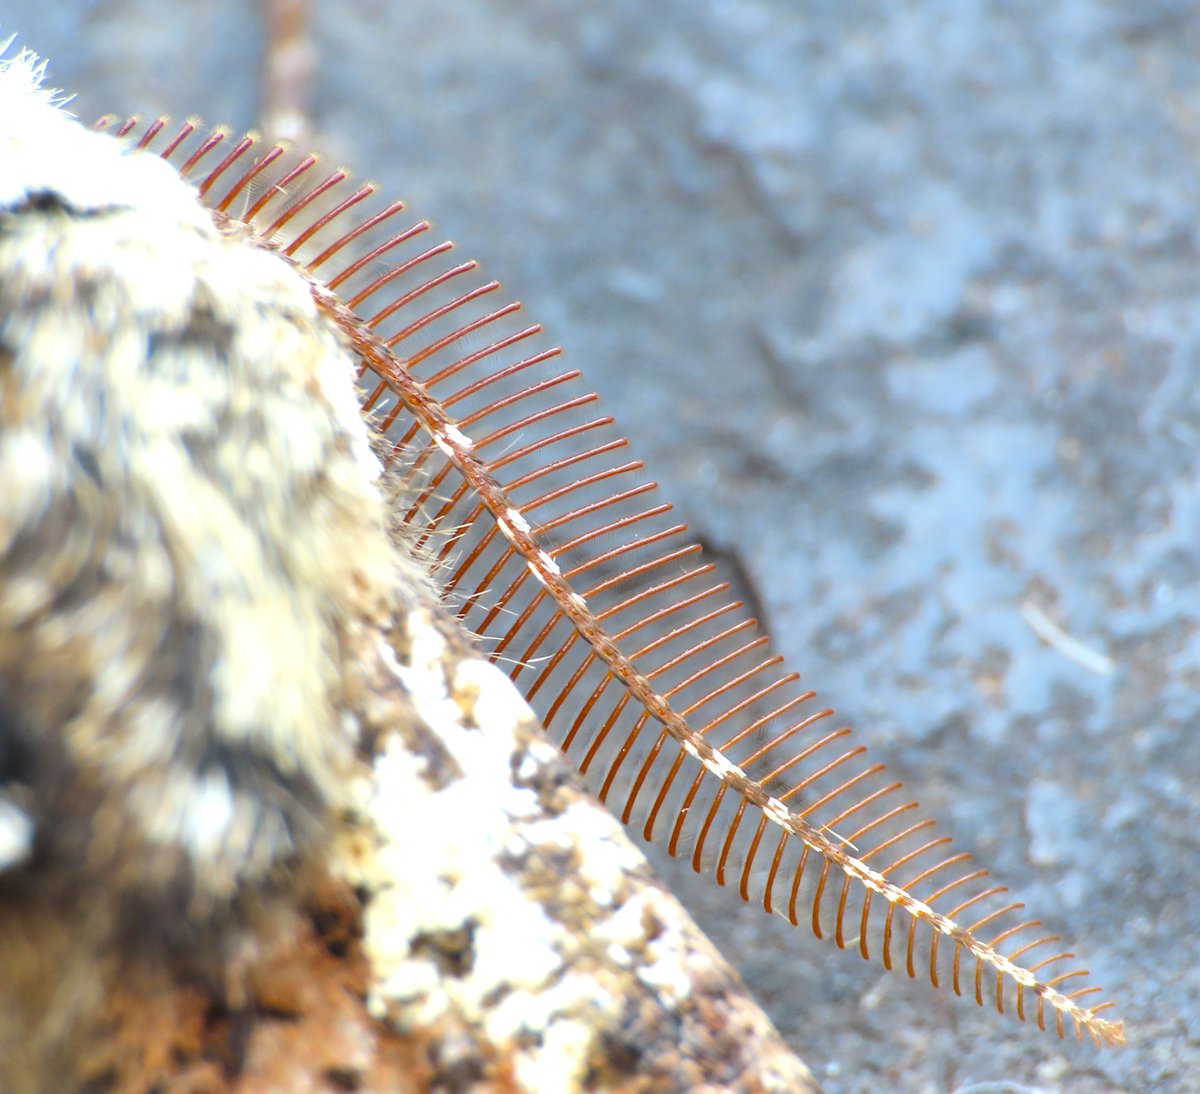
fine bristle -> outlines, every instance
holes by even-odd
[[[246,223],[312,279],[319,304],[339,323],[361,357],[364,407],[422,483],[405,517],[423,539],[452,605],[527,695],[551,735],[626,823],[754,901],[842,947],[974,996],[977,1003],[1109,1045],[1123,1041],[1122,1025],[1103,1016],[1112,1004],[1087,1005],[1099,988],[1074,986],[1085,974],[987,875],[941,836],[888,775],[775,656],[755,621],[704,560],[594,397],[515,303],[494,303],[499,283],[480,278],[472,261],[458,261],[451,244],[427,242],[428,222],[403,220],[404,205],[380,203],[373,187],[349,184],[346,172],[251,138],[135,120],[105,127],[173,162],[217,213]]]

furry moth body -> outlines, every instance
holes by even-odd
[[[84,907],[70,931],[82,951],[108,931],[192,935],[200,924],[240,919],[290,885],[321,848],[359,759],[359,728],[349,666],[389,613],[407,569],[388,536],[377,461],[354,394],[352,361],[337,332],[320,318],[306,285],[274,254],[249,245],[237,224],[220,230],[170,166],[87,132],[38,90],[32,59],[17,57],[0,74],[0,571],[0,906],[29,927]],[[68,1008],[88,991],[71,981],[78,957],[64,936],[59,999]],[[28,937],[8,929],[0,938],[0,967],[10,973],[31,951]],[[30,1037],[0,1012],[0,1055],[8,1057]],[[41,1028],[68,1027],[73,1020],[48,996]]]
[[[273,254],[248,247],[236,226],[220,231],[172,170],[150,157],[128,157],[59,114],[38,115],[37,125],[59,124],[77,188],[38,158],[40,149],[58,147],[41,132],[9,139],[2,162],[23,178],[0,178],[0,316],[4,424],[0,469],[7,487],[0,502],[0,674],[5,689],[8,781],[38,800],[31,828],[53,840],[52,798],[38,790],[51,777],[71,811],[82,793],[102,802],[79,866],[83,874],[126,869],[136,844],[136,874],[128,880],[177,889],[182,907],[227,902],[244,883],[266,880],[278,862],[306,851],[353,759],[355,734],[343,721],[345,664],[364,625],[378,620],[396,579],[374,459],[354,396],[350,355],[318,315],[307,290]],[[63,725],[60,756],[37,755],[47,725]],[[25,866],[64,852],[34,835]],[[271,418],[295,425],[286,431],[264,428]]]

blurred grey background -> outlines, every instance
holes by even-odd
[[[830,1092],[1200,1091],[1200,846],[1200,595],[1200,390],[1200,11],[1185,0],[918,0],[863,3],[822,0],[464,0],[458,2],[317,3],[312,117],[318,143],[431,216],[562,341],[698,535],[730,561],[790,660],[950,831],[1072,942],[1128,1020],[1131,1048],[1104,1052],[1059,1042],[822,944],[676,868],[664,871]],[[78,92],[77,113],[196,112],[239,128],[258,124],[265,30],[250,1],[4,0],[0,26],[51,59],[51,83]]]

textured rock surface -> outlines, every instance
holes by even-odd
[[[858,963],[702,886],[686,898],[830,1091],[941,1091],[1004,1078],[1048,1091],[1187,1090],[1200,1070],[1200,955],[1194,930],[1200,797],[1196,462],[1200,434],[1197,200],[1200,195],[1200,45],[1192,6],[1182,2],[726,3],[473,3],[327,4],[318,15],[317,125],[325,146],[432,215],[562,339],[685,515],[712,546],[734,554],[783,651],[948,828],[1077,944],[1131,1026],[1128,1051],[1076,1050]],[[255,123],[262,32],[243,4],[9,1],[4,26],[53,59],[55,82],[81,92],[78,111],[199,111],[235,126]],[[1047,619],[1100,657],[1044,641]]]

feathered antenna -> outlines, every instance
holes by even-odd
[[[1105,1016],[1112,1003],[1088,1004],[1101,989],[1077,985],[1088,972],[1063,965],[1073,958],[1032,920],[942,835],[844,728],[826,729],[830,715],[768,649],[766,636],[691,544],[613,426],[537,326],[521,324],[519,304],[492,305],[499,283],[478,280],[473,261],[457,262],[450,243],[426,244],[427,221],[396,228],[403,204],[392,202],[370,213],[373,185],[345,192],[346,171],[320,175],[317,159],[218,131],[202,137],[192,121],[167,138],[163,120],[106,126],[177,165],[220,219],[236,217],[306,274],[320,307],[338,324],[363,361],[364,404],[394,447],[425,479],[405,518],[446,535],[436,560],[447,591],[461,603],[461,616],[497,660],[514,659],[512,673],[554,736],[607,799],[620,792],[619,814],[649,839],[666,832],[670,854],[689,848],[692,865],[785,917],[891,968],[899,946],[909,977],[924,965],[931,981],[1027,1018],[1029,996],[1038,1027],[1089,1034],[1098,1045],[1123,1042],[1123,1025]]]

